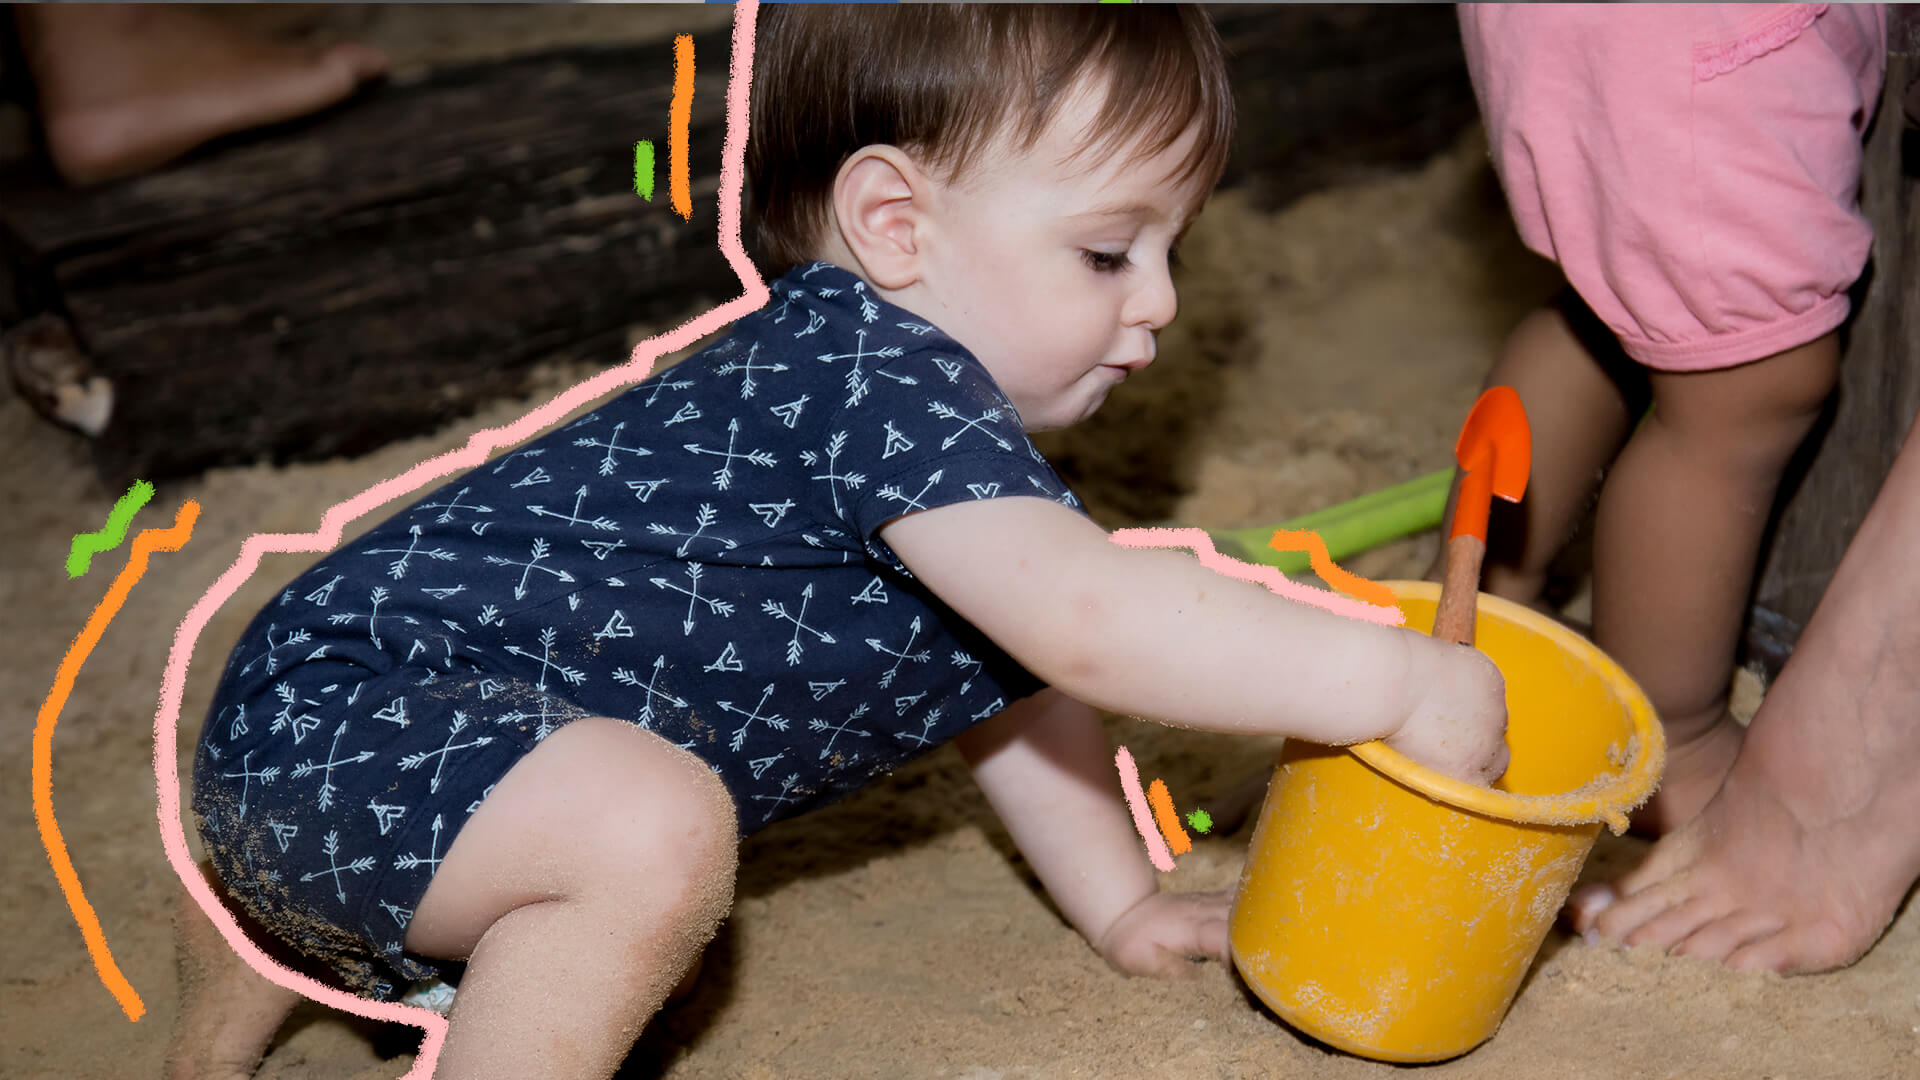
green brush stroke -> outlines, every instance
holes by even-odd
[[[119,498],[109,513],[106,524],[99,530],[74,536],[65,568],[70,579],[78,578],[89,572],[92,555],[113,550],[123,542],[134,515],[154,496],[155,490],[151,483],[137,480],[126,494]]]
[[[1443,518],[1446,498],[1455,471],[1449,468],[1272,526],[1209,532],[1220,552],[1246,561],[1275,567],[1288,574],[1301,573],[1310,570],[1309,554],[1299,551],[1278,551],[1269,546],[1275,531],[1303,529],[1319,533],[1335,563],[1379,545],[1438,526]]]
[[[1204,834],[1210,831],[1212,824],[1211,817],[1205,809],[1197,809],[1188,814],[1187,819],[1188,825],[1197,832]]]
[[[654,152],[652,143],[648,140],[639,140],[634,146],[634,191],[644,199],[650,202],[653,196],[655,177]]]

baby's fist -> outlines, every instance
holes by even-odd
[[[1119,916],[1094,945],[1111,966],[1124,974],[1182,979],[1194,977],[1190,958],[1209,957],[1225,961],[1228,955],[1228,918],[1231,900],[1228,892],[1188,893],[1154,892]]]
[[[1389,746],[1424,765],[1460,779],[1479,784],[1491,784],[1506,771],[1510,755],[1504,739],[1507,721],[1503,677],[1488,657],[1472,648],[1416,635],[1408,694],[1411,704],[1404,723],[1396,733],[1385,740]]]

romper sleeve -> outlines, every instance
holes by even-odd
[[[843,408],[833,428],[843,433],[848,459],[866,475],[844,505],[843,520],[875,558],[901,571],[906,569],[876,534],[885,524],[907,513],[977,499],[1017,496],[1046,497],[1084,514],[1083,506],[1025,433],[1015,408],[978,360],[943,336],[888,361],[872,372],[870,408]]]
[[[840,516],[870,556],[935,609],[949,612],[947,623],[970,655],[980,660],[1007,703],[1036,693],[1047,685],[923,587],[877,534],[885,524],[907,513],[977,499],[1018,496],[1046,497],[1085,514],[1081,503],[1026,435],[1013,405],[974,356],[936,331],[922,347],[910,348],[873,370],[865,403],[877,408],[843,407],[834,422],[832,439],[845,432],[845,450],[864,474],[864,483],[849,492]]]

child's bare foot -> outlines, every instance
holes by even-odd
[[[267,980],[236,954],[190,896],[183,894],[176,907],[175,918],[180,1004],[170,1042],[165,1076],[170,1080],[244,1080],[252,1076],[282,1022],[301,999],[299,995]]]
[[[1724,707],[1718,718],[1694,736],[1675,735],[1675,726],[1668,726],[1667,764],[1658,789],[1649,801],[1630,817],[1634,831],[1654,836],[1666,835],[1695,818],[1714,796],[1739,756],[1745,730]]]
[[[1799,973],[1831,970],[1854,962],[1875,943],[1920,872],[1920,786],[1910,779],[1920,771],[1920,741],[1910,720],[1920,705],[1920,681],[1910,661],[1886,650],[1866,675],[1814,653],[1795,657],[1767,698],[1730,773],[1700,815],[1661,841],[1641,865],[1615,883],[1583,889],[1568,905],[1574,928],[1609,941],[1651,945],[1745,969]]]
[[[20,5],[15,13],[37,86],[43,128],[56,169],[73,185],[87,185],[126,176],[158,166],[218,136],[303,116],[334,104],[387,69],[384,55],[368,46],[348,43],[321,49],[258,38],[196,12],[162,5],[48,5]]]
[[[1659,843],[1643,864],[1614,884],[1583,890],[1568,906],[1575,928],[1608,939],[1655,946],[1744,968],[1790,973],[1828,970],[1853,962],[1874,944],[1920,873],[1920,783],[1920,729],[1911,720],[1920,710],[1920,571],[1911,555],[1920,530],[1920,431],[1917,425],[1850,547],[1792,657],[1756,713],[1737,761],[1699,817]]]

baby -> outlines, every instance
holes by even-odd
[[[1092,415],[1112,388],[1155,359],[1156,335],[1176,314],[1169,258],[1223,170],[1233,106],[1218,39],[1203,13],[1168,6],[777,6],[760,14],[748,171],[766,253],[789,271],[722,342],[420,500],[308,571],[256,618],[232,656],[198,748],[193,805],[223,893],[266,934],[360,994],[391,999],[447,961],[464,961],[440,1076],[607,1077],[729,911],[740,837],[857,789],[914,756],[952,740],[1065,917],[1112,966],[1128,974],[1177,975],[1191,956],[1225,957],[1227,896],[1160,893],[1119,791],[1096,708],[1141,715],[1183,727],[1348,743],[1379,738],[1432,767],[1485,783],[1505,768],[1503,682],[1483,655],[1412,632],[1339,617],[1210,572],[1186,555],[1110,544],[1027,437]],[[294,999],[230,960],[216,971],[204,919],[188,917],[201,967],[182,1012],[175,1075],[247,1075]]]

